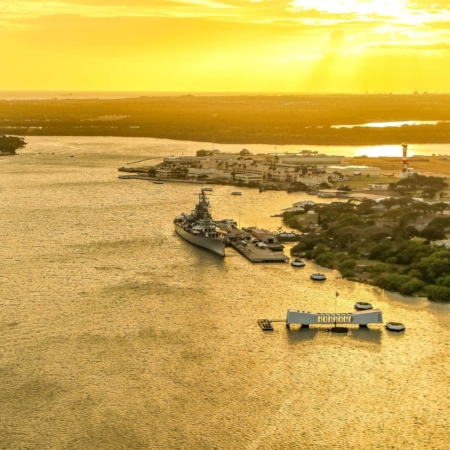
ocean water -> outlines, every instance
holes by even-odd
[[[413,121],[401,121],[375,122],[365,123],[353,125],[334,125],[330,128],[347,128],[364,127],[375,128],[396,127],[400,127],[406,125],[435,125],[439,123],[446,122],[448,121],[424,121],[417,120]]]
[[[144,139],[106,138],[26,138],[30,145],[16,157],[0,157],[0,208],[2,236],[0,254],[0,449],[281,449],[302,447],[309,449],[447,449],[450,420],[450,306],[399,295],[340,278],[338,272],[322,268],[309,261],[299,270],[286,264],[253,265],[230,248],[225,259],[186,243],[173,232],[173,216],[194,206],[198,189],[195,185],[172,183],[157,185],[143,181],[118,179],[117,168],[135,160],[199,149],[203,144]],[[351,311],[356,300],[368,301],[382,310],[385,321],[402,321],[408,329],[402,334],[389,333],[382,325],[372,325],[367,329],[351,328],[347,335],[335,335],[320,327],[303,330],[276,322],[274,332],[262,332],[256,322],[258,318],[284,318],[288,307],[316,311]],[[213,217],[238,219],[242,226],[257,225],[275,230],[281,219],[269,217],[307,195],[242,189],[242,197],[231,196],[232,187],[216,186],[211,194]],[[311,272],[324,271],[329,279],[319,285],[308,278]]]
[[[198,149],[218,149],[222,152],[238,152],[244,148],[255,154],[298,152],[305,150],[312,150],[324,154],[348,157],[362,156],[375,157],[379,156],[402,157],[402,145],[347,146],[303,145],[280,145],[276,146],[265,144],[226,144],[206,142],[180,141],[152,138],[102,137],[85,137],[81,136],[73,137],[62,136],[52,137],[26,136],[27,148],[17,152],[22,152],[72,154],[89,151],[91,156],[99,153],[105,158],[111,158],[116,157],[119,163],[124,166],[143,159],[156,156],[160,157],[174,155],[194,155]],[[439,155],[450,156],[450,144],[408,144],[408,156],[421,155],[426,156]],[[105,147],[108,147],[108,154],[104,153]],[[150,160],[147,164],[153,164]]]

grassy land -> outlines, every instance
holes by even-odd
[[[434,174],[437,176],[446,177],[450,177],[450,157],[434,156],[429,156],[417,158],[413,157],[409,159],[409,167],[418,173],[427,175]],[[400,172],[401,162],[401,157],[379,157],[375,158],[363,156],[363,157],[346,158],[344,162],[353,165],[364,165],[372,167],[379,167],[384,173],[393,173],[397,180]]]
[[[353,165],[363,165],[373,167],[379,167],[384,173],[391,174],[395,176],[373,177],[351,177],[349,181],[344,183],[349,185],[354,190],[363,189],[367,189],[369,183],[378,183],[382,184],[389,183],[394,183],[399,181],[399,177],[401,164],[401,158],[397,157],[375,157],[377,158],[362,156],[364,157],[345,158],[345,163]],[[409,159],[409,166],[414,169],[414,172],[420,174],[428,176],[435,176],[445,178],[450,177],[450,157],[436,156],[428,156],[426,157],[413,157]],[[450,197],[450,186],[442,190],[443,198],[446,202]],[[382,194],[380,191],[373,192]],[[391,191],[389,195],[393,195]]]
[[[394,183],[398,181],[398,178],[392,177],[378,177],[356,176],[351,176],[348,181],[341,182],[337,182],[336,186],[343,184],[347,185],[353,190],[363,189],[367,189],[369,184],[379,184]]]

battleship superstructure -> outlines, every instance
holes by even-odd
[[[227,235],[216,225],[211,216],[209,209],[209,202],[203,187],[199,195],[199,200],[195,207],[190,214],[183,213],[175,218],[174,222],[175,226],[175,230],[181,237],[195,245],[208,249],[221,256],[225,256],[225,248],[228,241]]]

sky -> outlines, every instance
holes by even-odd
[[[354,93],[375,93],[450,92],[450,2],[446,0],[118,0],[0,0],[0,90],[50,90],[73,91],[82,90],[172,92]]]

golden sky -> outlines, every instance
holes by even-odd
[[[0,0],[0,90],[94,90],[200,92],[384,92],[409,93],[413,91],[450,92],[450,0],[438,0],[201,0]]]

